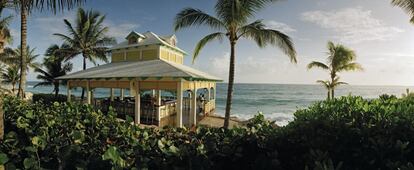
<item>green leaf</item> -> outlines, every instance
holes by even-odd
[[[0,165],[3,165],[9,161],[9,159],[7,155],[3,153],[0,153]]]
[[[33,158],[25,158],[23,162],[25,169],[30,169],[34,167],[36,165],[37,161]]]
[[[117,165],[119,165],[121,167],[125,167],[125,162],[121,157],[116,147],[114,146],[112,146],[108,148],[102,157],[103,160],[110,160]]]

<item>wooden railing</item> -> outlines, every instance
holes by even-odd
[[[210,113],[214,112],[215,108],[215,99],[213,99],[205,103],[204,104],[204,113],[205,115],[209,115]]]

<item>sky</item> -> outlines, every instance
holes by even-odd
[[[414,85],[414,31],[414,25],[409,23],[409,16],[401,9],[390,4],[390,0],[282,0],[270,5],[258,13],[250,22],[261,18],[269,28],[280,30],[291,37],[296,48],[298,63],[294,64],[276,47],[259,48],[255,43],[249,40],[241,39],[238,43],[236,49],[236,83],[264,83],[287,84],[314,84],[317,79],[328,80],[328,73],[321,70],[307,70],[306,65],[313,60],[326,61],[327,53],[326,45],[328,41],[342,44],[354,50],[357,55],[357,62],[361,63],[365,70],[361,72],[340,73],[341,79],[351,84],[358,85]],[[188,7],[197,8],[214,16],[214,8],[215,0],[87,0],[83,8],[96,10],[107,16],[104,23],[109,29],[108,35],[116,38],[118,42],[123,41],[126,35],[133,30],[139,32],[151,31],[159,35],[177,34],[178,46],[189,54],[185,59],[185,64],[220,77],[227,81],[229,57],[229,43],[224,40],[210,43],[203,49],[195,63],[191,63],[193,50],[197,42],[206,35],[215,31],[205,27],[196,27],[173,32],[173,21],[176,14],[181,10]],[[60,12],[55,15],[44,11],[33,11],[29,17],[28,24],[28,44],[36,49],[36,53],[39,54],[38,62],[42,62],[46,48],[53,44],[61,44],[62,40],[52,34],[55,33],[67,33],[63,19],[74,21],[76,10]],[[19,15],[12,10],[8,10],[4,15],[10,14],[15,16],[11,26],[14,43],[9,46],[16,47],[20,42],[20,22]],[[80,71],[82,66],[81,55],[74,60],[74,71]],[[32,81],[36,80],[36,74],[31,71],[27,80]],[[88,67],[93,67],[93,63],[87,63]]]

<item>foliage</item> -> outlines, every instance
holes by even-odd
[[[307,65],[308,69],[316,68],[320,68],[329,72],[330,80],[318,80],[317,82],[324,86],[328,91],[327,99],[331,99],[334,98],[334,89],[340,85],[346,84],[348,83],[339,81],[340,77],[339,78],[338,73],[346,71],[359,71],[363,70],[362,66],[358,63],[355,62],[356,58],[356,55],[354,51],[344,46],[339,44],[335,44],[332,42],[328,42],[327,49],[328,47],[328,56],[326,64],[318,61],[313,61]]]
[[[304,169],[327,170],[352,169],[413,169],[414,147],[411,141],[414,141],[414,97],[399,98],[384,94],[379,99],[365,100],[360,97],[350,96],[316,103],[307,109],[299,110],[295,113],[295,120],[285,127],[276,127],[260,113],[244,127],[230,129],[199,127],[192,132],[186,129],[166,127],[161,129],[144,128],[131,125],[132,118],[128,118],[125,122],[117,120],[113,112],[104,115],[88,106],[59,103],[48,105],[37,103],[29,103],[11,98],[5,98],[6,128],[5,140],[0,144],[0,163],[5,163],[7,168],[20,168],[73,169],[77,168],[98,169],[220,169]]]
[[[225,115],[224,128],[228,128],[230,118],[231,104],[233,93],[233,89],[235,73],[235,59],[236,61],[235,51],[236,45],[239,39],[245,39],[252,40],[261,48],[269,46],[277,47],[289,57],[292,62],[297,63],[295,48],[289,36],[277,30],[268,28],[260,19],[250,23],[249,20],[253,19],[256,13],[263,9],[276,0],[219,0],[216,2],[215,9],[216,17],[208,14],[199,9],[189,8],[185,8],[176,15],[174,23],[174,28],[176,31],[182,29],[190,27],[203,25],[209,27],[217,32],[207,35],[198,42],[195,48],[193,56],[193,63],[206,44],[214,40],[219,40],[228,39],[230,46],[229,78]]]
[[[11,65],[21,66],[21,57],[22,51],[21,53],[21,48],[20,46],[14,49],[10,48],[5,48],[3,53],[0,54],[0,57],[4,63]],[[27,51],[27,55],[25,56],[26,62],[26,70],[29,71],[29,68],[34,69],[40,67],[40,64],[36,62],[36,61],[39,56],[40,55],[36,54],[35,53],[36,48],[30,48],[30,46],[27,46],[26,51]]]
[[[38,83],[33,87],[42,86],[48,86],[53,85],[54,87],[53,92],[55,92],[56,97],[59,93],[59,85],[65,85],[66,81],[60,81],[55,78],[65,75],[72,70],[73,66],[73,64],[69,62],[65,62],[65,55],[59,52],[62,49],[68,48],[68,46],[64,44],[59,47],[58,45],[54,44],[49,47],[46,51],[46,56],[47,56],[44,60],[42,65],[45,69],[40,68],[40,67],[35,69],[35,72],[41,73],[36,78],[43,81]]]
[[[12,92],[15,92],[15,87],[18,82],[19,78],[19,70],[17,66],[9,66],[5,71],[0,74],[0,78],[1,77],[3,83],[7,84],[11,84],[12,86]]]
[[[65,95],[60,94],[56,95],[52,94],[48,94],[36,93],[38,94],[34,94],[32,98],[33,102],[40,102],[44,104],[51,105],[56,102],[62,103],[67,101],[67,96]]]

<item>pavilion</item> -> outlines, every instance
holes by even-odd
[[[59,77],[60,80],[67,80],[67,85],[68,101],[72,101],[72,89],[78,87],[86,89],[86,104],[94,104],[102,109],[112,106],[125,113],[134,118],[135,124],[150,124],[158,126],[163,126],[167,125],[179,127],[187,126],[190,127],[196,125],[199,120],[204,116],[215,111],[216,82],[222,81],[219,78],[184,65],[183,63],[186,52],[177,47],[177,39],[175,35],[167,36],[159,36],[151,32],[146,32],[142,34],[133,31],[127,36],[125,41],[113,46],[110,50],[111,54],[111,61],[110,63]],[[94,89],[105,88],[109,90],[110,97],[99,102],[94,97]],[[120,99],[117,102],[114,96],[114,89],[120,89],[121,93]],[[124,96],[124,88],[130,92],[128,101]],[[167,91],[175,95],[172,97],[164,97],[163,94]],[[151,91],[150,95],[144,95],[145,92]],[[121,102],[122,107],[119,107]]]

